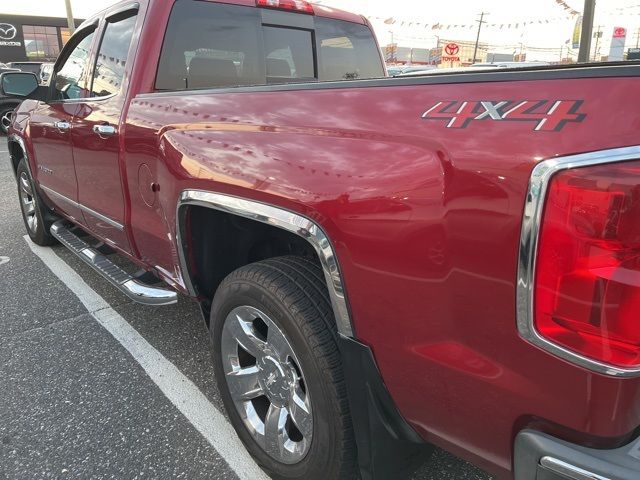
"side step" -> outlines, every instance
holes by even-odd
[[[157,306],[177,303],[177,295],[175,291],[145,284],[126,272],[71,231],[64,220],[52,224],[50,231],[53,236],[72,252],[132,300],[138,303]]]

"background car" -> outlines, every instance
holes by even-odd
[[[6,135],[11,121],[11,115],[13,111],[21,102],[21,101],[14,98],[10,98],[0,94],[0,134]],[[21,68],[13,67],[12,64],[0,63],[0,74],[8,72],[14,72],[21,71]]]
[[[51,77],[52,72],[53,74],[54,63],[43,63],[40,70],[39,80],[41,85],[48,85]]]
[[[16,107],[22,102],[14,98],[10,98],[2,95],[0,95],[0,134],[6,135],[11,121],[11,114]],[[8,72],[15,72],[20,70],[16,68],[11,68],[4,64],[0,63],[0,74]]]
[[[547,66],[551,64],[547,62],[499,62],[491,63],[488,62],[484,63],[476,63],[467,68],[523,68],[539,66]]]
[[[18,69],[22,71],[27,72],[33,73],[40,78],[40,74],[41,68],[43,64],[42,62],[11,62],[8,64],[10,68]]]
[[[402,65],[400,66],[391,66],[387,68],[389,76],[399,76],[407,73],[420,72],[428,71],[437,69],[437,67],[433,65]]]
[[[0,96],[0,133],[4,135],[8,134],[8,129],[11,123],[11,117],[12,113],[19,104],[20,102],[11,101],[4,97]]]
[[[0,74],[7,72],[18,72],[21,70],[14,68],[7,67],[6,64],[0,64]]]
[[[436,68],[427,70],[423,70],[404,72],[398,76],[415,76],[436,74],[467,73],[482,71],[488,71],[509,69],[526,68],[547,66],[551,64],[544,62],[500,62],[498,63],[477,63],[467,67],[443,68]]]
[[[54,63],[30,62],[11,62],[8,64],[0,63],[0,74],[12,71],[21,71],[34,73],[38,78],[41,85],[47,85],[53,71]],[[21,103],[14,98],[10,98],[0,95],[0,134],[6,135],[11,121],[11,115],[13,110]]]

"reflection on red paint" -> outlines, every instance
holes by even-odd
[[[498,378],[502,373],[502,368],[490,359],[482,355],[460,343],[451,341],[427,345],[422,345],[414,349],[419,354],[445,366],[476,376],[487,378]]]

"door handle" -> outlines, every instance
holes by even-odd
[[[101,124],[99,125],[94,125],[93,128],[94,133],[95,133],[102,138],[112,136],[116,134],[117,132],[116,127],[106,124]]]
[[[68,122],[64,121],[58,121],[54,123],[54,127],[58,129],[59,131],[64,132],[70,130],[71,126],[72,125]]]

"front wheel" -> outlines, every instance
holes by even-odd
[[[53,245],[56,241],[54,237],[50,234],[50,228],[55,218],[51,212],[42,201],[36,189],[36,188],[24,158],[19,162],[16,173],[18,184],[18,190],[20,205],[25,226],[32,241],[38,245],[43,246]]]
[[[314,262],[298,257],[280,257],[245,266],[232,273],[223,281],[214,298],[211,314],[211,336],[213,344],[215,370],[224,403],[232,423],[246,447],[262,468],[275,479],[331,480],[356,478],[356,451],[341,360],[336,341],[335,323],[322,271]]]

